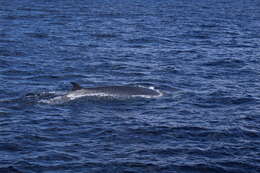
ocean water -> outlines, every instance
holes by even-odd
[[[133,173],[260,173],[260,167],[260,0],[130,0],[60,0],[56,1],[48,0],[1,0],[0,5],[0,156],[0,173],[84,173],[88,172]],[[70,82],[77,82],[85,87],[120,85],[135,85],[148,88],[153,87],[164,95],[157,98],[124,98],[97,96],[87,96],[65,101],[61,99],[57,102],[52,102],[54,98],[61,97],[71,89]]]

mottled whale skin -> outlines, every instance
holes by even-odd
[[[79,84],[72,82],[71,83],[73,87],[71,92],[67,93],[66,97],[72,98],[76,98],[84,96],[99,94],[116,96],[123,97],[133,97],[137,96],[148,97],[157,97],[163,95],[159,91],[152,89],[142,87],[132,86],[106,86],[98,87],[82,88]]]

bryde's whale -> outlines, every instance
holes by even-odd
[[[42,99],[38,102],[52,104],[58,104],[67,102],[78,98],[87,97],[93,97],[91,96],[98,97],[103,97],[122,98],[133,98],[137,97],[148,98],[154,98],[159,97],[163,95],[160,91],[153,88],[152,87],[148,88],[143,87],[139,86],[111,86],[91,87],[83,88],[78,84],[74,82],[71,82],[72,86],[72,88],[69,92],[61,94],[49,99]]]
[[[162,93],[152,88],[148,88],[137,86],[110,86],[92,87],[84,88],[82,87],[78,84],[74,82],[71,82],[72,86],[72,90],[66,94],[66,97],[72,99],[73,99],[85,96],[106,96],[125,97],[145,97],[149,98],[158,97],[162,95]]]

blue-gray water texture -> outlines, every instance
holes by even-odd
[[[0,7],[0,173],[85,173],[90,172],[113,173],[260,173],[260,0],[75,0],[1,0]],[[83,97],[56,103],[51,103],[51,98],[60,96],[70,90],[72,81],[88,87],[115,85],[131,85],[154,88],[163,92],[163,96],[156,98],[122,98],[97,96],[93,97]]]

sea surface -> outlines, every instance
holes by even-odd
[[[75,0],[0,0],[0,173],[174,173],[260,173],[260,0]],[[76,82],[85,87],[120,85],[132,85],[156,89],[164,94],[156,98],[138,97],[129,97],[125,98],[98,96],[84,96],[71,100],[52,101],[72,90],[70,82]]]

